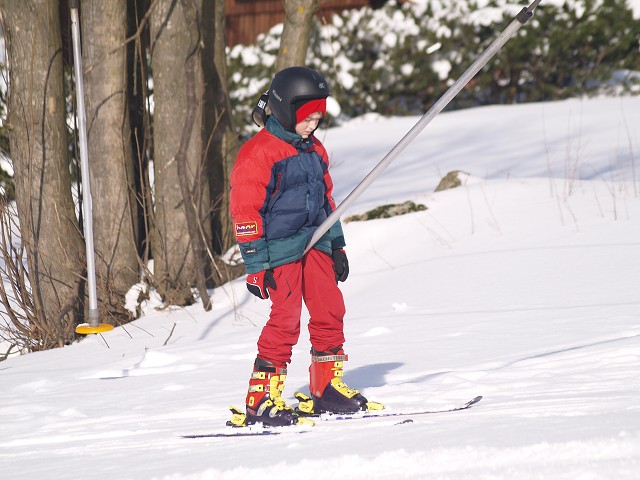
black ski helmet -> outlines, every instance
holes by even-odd
[[[310,100],[326,99],[330,94],[330,89],[324,77],[318,72],[310,68],[301,66],[296,66],[283,69],[274,76],[269,89],[268,102],[271,112],[286,130],[294,131],[296,123],[296,110],[303,104]]]

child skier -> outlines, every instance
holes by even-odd
[[[293,346],[298,342],[303,299],[310,314],[308,326],[311,344],[310,397],[305,410],[309,413],[352,413],[367,408],[367,399],[342,381],[343,363],[347,358],[344,352],[343,318],[346,309],[337,282],[346,280],[350,270],[344,249],[345,243],[340,221],[336,222],[306,255],[304,251],[315,230],[336,207],[332,196],[333,184],[326,150],[313,134],[325,115],[329,88],[321,73],[306,67],[291,67],[278,72],[274,77],[267,93],[271,114],[267,116],[262,102],[257,109],[266,125],[240,149],[231,174],[230,212],[233,220],[235,234],[246,268],[248,290],[259,298],[272,300],[271,312],[257,342],[258,351],[246,396],[246,422],[277,426],[298,423],[298,414],[281,398]]]

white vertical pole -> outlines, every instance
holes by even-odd
[[[81,52],[79,18],[79,0],[70,0],[70,9],[75,77],[76,95],[79,137],[79,143],[81,167],[81,178],[83,197],[84,236],[86,249],[87,275],[89,305],[88,318],[88,326],[94,329],[100,327],[98,310],[93,229],[92,202],[90,183],[89,167],[84,96],[82,59]],[[87,331],[87,324],[79,326],[76,330],[80,333],[98,333],[95,331]],[[109,329],[106,325],[102,325],[102,331]]]

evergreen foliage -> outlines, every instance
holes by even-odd
[[[346,11],[324,24],[316,21],[309,45],[308,65],[321,71],[330,82],[333,96],[341,106],[341,116],[348,118],[374,111],[383,115],[422,114],[446,91],[514,18],[523,6],[501,0],[460,2],[452,0],[417,0],[400,4],[391,1],[379,9],[366,8]],[[574,0],[570,1],[541,3],[532,18],[452,102],[449,108],[462,108],[480,105],[552,100],[587,94],[639,94],[640,87],[640,23],[625,0]],[[236,47],[229,51],[230,90],[238,124],[247,125],[250,113],[260,93],[266,89],[273,73],[282,25],[278,25],[258,39],[257,45]]]

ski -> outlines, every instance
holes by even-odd
[[[298,424],[280,426],[274,427],[261,424],[262,423],[247,424],[246,414],[240,409],[231,405],[232,418],[226,422],[226,428],[217,432],[201,434],[185,435],[181,438],[195,439],[200,438],[232,437],[272,435],[278,435],[285,432],[292,433],[303,433],[309,431],[309,428],[315,425],[315,422],[309,418],[304,417],[298,418]]]
[[[297,425],[290,425],[292,426],[274,427],[271,428],[265,427],[254,428],[253,426],[239,427],[226,427],[226,429],[214,432],[201,434],[182,435],[181,438],[186,439],[198,439],[215,438],[238,437],[260,436],[271,435],[278,435],[286,433],[293,433],[297,434],[309,432],[310,428],[302,428]]]
[[[313,418],[321,422],[338,421],[392,417],[414,416],[462,411],[470,408],[479,402],[484,397],[480,396],[476,397],[463,404],[451,408],[435,409],[423,409],[396,411],[390,411],[376,410],[352,414],[308,414],[300,418]],[[267,435],[294,434],[305,433],[311,431],[313,426],[312,424],[304,424],[276,427],[269,427],[258,424],[241,426],[236,425],[232,426],[228,421],[228,425],[225,429],[209,433],[184,435],[180,438],[189,439],[260,436]],[[405,419],[392,425],[399,425],[414,422],[410,419]]]
[[[477,396],[463,404],[451,408],[435,409],[392,411],[377,410],[361,412],[352,414],[314,414],[309,416],[320,421],[335,421],[354,420],[372,418],[415,416],[432,414],[445,413],[465,410],[470,408],[482,400],[483,396]]]

